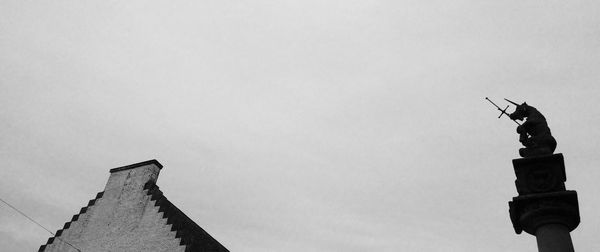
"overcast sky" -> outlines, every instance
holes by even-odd
[[[567,164],[567,188],[578,190],[583,223],[571,235],[578,251],[600,251],[599,232],[600,126],[600,1],[352,1],[303,0],[299,1],[48,1],[0,0],[0,134],[0,196],[52,230],[59,229],[105,186],[109,169],[155,158],[165,166],[157,183],[168,198],[231,251],[251,252],[340,251],[536,251],[535,238],[527,234],[515,235],[510,222],[507,202],[517,195],[511,159],[517,158],[519,145],[514,122],[498,117],[497,111],[483,98],[487,96],[504,106],[503,97],[530,104],[545,114]],[[0,204],[0,245],[3,251],[36,251],[51,235],[6,206]]]

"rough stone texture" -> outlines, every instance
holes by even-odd
[[[166,199],[158,189],[156,182],[162,165],[155,160],[151,160],[133,165],[112,169],[111,174],[104,190],[75,216],[60,230],[56,232],[56,236],[49,239],[46,245],[42,245],[38,251],[53,251],[67,252],[78,251],[69,244],[84,251],[171,251],[175,252],[206,251],[216,251],[220,252],[228,250],[220,244]]]

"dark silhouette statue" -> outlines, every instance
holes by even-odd
[[[553,153],[557,145],[555,138],[551,134],[550,129],[544,116],[535,108],[524,102],[523,104],[518,104],[507,99],[504,99],[516,106],[515,111],[509,115],[510,119],[523,121],[525,119],[523,123],[517,127],[517,132],[520,136],[519,141],[526,147],[518,149],[521,157],[529,157],[541,155],[548,155]]]

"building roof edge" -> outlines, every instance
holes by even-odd
[[[152,159],[152,160],[145,161],[129,165],[115,168],[109,170],[111,171],[108,172],[112,173],[121,171],[135,168],[152,164],[156,165],[159,169],[162,169],[163,167],[156,159]]]

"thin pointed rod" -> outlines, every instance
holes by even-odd
[[[503,99],[511,103],[516,106],[518,106],[520,105],[512,101],[505,98]]]
[[[509,118],[510,119],[510,117],[508,113],[507,113],[503,110],[487,97],[484,98],[489,101],[491,103],[499,110],[504,114],[506,114]],[[521,124],[515,120],[513,119],[511,119],[513,121],[518,125],[520,126]],[[504,100],[506,100],[516,105],[517,105],[517,104],[513,102],[506,99]]]

